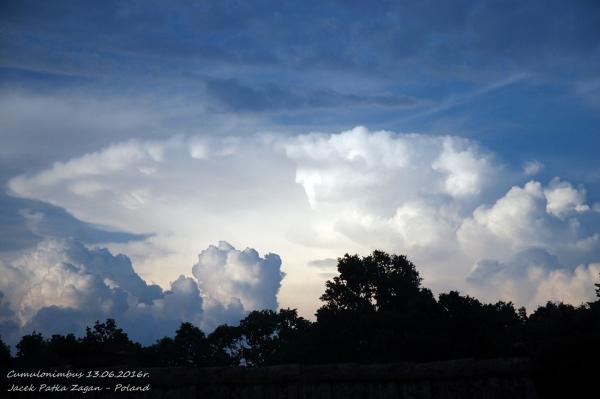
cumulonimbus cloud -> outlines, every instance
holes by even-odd
[[[594,206],[587,201],[585,187],[558,178],[547,181],[529,180],[532,173],[514,170],[472,140],[454,136],[438,136],[370,130],[360,127],[338,133],[315,133],[284,137],[261,135],[220,138],[204,136],[178,136],[162,141],[128,141],[55,165],[39,174],[15,176],[8,184],[13,195],[41,199],[63,207],[89,222],[103,222],[138,233],[153,232],[152,245],[163,246],[168,253],[183,250],[192,242],[214,242],[223,237],[239,241],[251,236],[262,247],[274,245],[290,267],[286,281],[293,285],[310,284],[311,268],[301,268],[314,258],[334,258],[345,252],[365,252],[376,249],[405,253],[418,264],[427,282],[438,291],[457,288],[471,293],[480,291],[482,299],[511,299],[501,290],[479,290],[497,269],[527,264],[513,259],[536,248],[550,255],[536,259],[557,260],[544,266],[549,272],[531,282],[544,290],[515,285],[519,289],[539,292],[535,295],[512,293],[514,300],[530,307],[552,297],[552,288],[585,271],[591,275],[600,259],[600,228]],[[243,306],[271,306],[280,278],[276,274],[262,275],[267,270],[275,271],[280,261],[268,256],[260,261],[252,251],[236,251],[219,244],[204,251],[193,269],[203,295],[209,293],[214,300],[205,302],[215,312],[234,314]],[[589,300],[589,290],[573,290],[570,301]],[[494,278],[509,281],[516,278],[514,273],[495,273]],[[243,260],[251,264],[240,272],[237,264]],[[289,298],[297,297],[283,285],[282,292]],[[263,289],[271,299],[255,297]],[[474,272],[487,264],[487,273]],[[156,264],[145,270],[162,270]]]

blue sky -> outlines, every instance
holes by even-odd
[[[0,3],[0,136],[0,179],[6,188],[0,199],[1,249],[9,262],[46,239],[68,238],[92,247],[100,243],[131,258],[139,275],[166,287],[189,270],[199,252],[223,239],[234,246],[215,246],[225,252],[247,247],[280,254],[285,277],[280,284],[270,283],[280,303],[311,315],[328,272],[309,265],[322,265],[347,251],[367,251],[378,247],[407,253],[422,262],[426,279],[439,291],[454,286],[477,293],[467,282],[469,271],[485,276],[482,250],[463,245],[466,236],[483,226],[499,237],[498,226],[508,226],[511,213],[503,209],[530,204],[528,217],[548,231],[543,238],[515,225],[526,246],[500,240],[510,257],[492,260],[504,266],[500,276],[508,281],[535,247],[555,257],[546,270],[568,270],[571,277],[550,274],[534,288],[509,286],[497,291],[497,296],[534,304],[558,281],[572,281],[579,264],[588,270],[599,261],[600,197],[600,6],[596,1],[395,1],[391,2],[159,1],[25,1]],[[455,269],[439,266],[450,249],[423,237],[450,234],[464,250],[453,254]],[[200,289],[204,302],[224,312],[237,306],[223,291],[208,294]],[[22,325],[33,318],[24,312],[23,298],[7,295]],[[419,174],[396,160],[410,150],[410,163],[425,169]],[[570,248],[554,249],[560,235],[571,237]],[[411,230],[412,220],[432,228],[424,231]],[[379,180],[400,188],[392,190],[375,184]],[[306,289],[306,298],[296,298],[297,289]],[[518,292],[539,289],[533,297]],[[320,243],[310,242],[309,235],[323,238]],[[339,178],[361,183],[340,184]],[[344,163],[356,156],[365,161]],[[364,234],[380,239],[370,243]],[[574,302],[586,296],[577,292]]]
[[[175,102],[207,105],[217,112],[255,114],[269,122],[292,131],[338,129],[364,124],[374,128],[433,133],[456,133],[475,138],[513,161],[521,161],[535,153],[536,157],[559,162],[570,159],[562,168],[581,170],[598,165],[594,151],[598,144],[600,86],[598,73],[600,32],[600,11],[595,1],[558,2],[381,2],[375,5],[364,2],[184,2],[167,4],[160,2],[104,2],[100,5],[83,2],[22,2],[2,2],[2,89],[53,93],[77,90],[91,96],[158,97],[162,106],[176,107]]]

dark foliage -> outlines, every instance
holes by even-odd
[[[249,366],[295,362],[304,362],[305,358],[307,338],[312,323],[297,315],[297,310],[287,309],[281,309],[278,313],[271,310],[253,311],[247,317],[240,321],[240,325],[235,327],[224,325],[219,326],[208,336],[210,359],[217,365],[245,365]]]
[[[214,364],[219,366],[230,365],[238,365],[241,363],[242,349],[240,339],[240,328],[235,326],[221,325],[216,328],[208,337],[209,349],[209,357],[213,360]]]
[[[554,397],[559,398],[572,397],[575,386],[579,397],[597,397],[597,386],[594,382],[598,380],[600,352],[600,300],[590,304],[574,307],[570,305],[550,303],[538,308],[529,318],[524,328],[525,332],[527,353],[534,363],[537,373],[538,388],[541,397]]]
[[[0,367],[3,368],[9,364],[11,360],[11,355],[10,348],[4,342],[0,337]]]
[[[79,367],[124,365],[197,367],[208,366],[255,366],[288,363],[329,363],[352,362],[371,363],[438,360],[471,357],[486,358],[516,356],[529,357],[532,361],[539,393],[542,398],[567,398],[576,386],[580,397],[593,397],[600,356],[600,300],[577,307],[560,303],[547,303],[528,316],[524,308],[516,309],[510,301],[485,304],[474,298],[453,291],[441,294],[436,301],[430,290],[421,287],[421,279],[413,263],[404,256],[375,251],[367,257],[347,254],[338,260],[338,275],[326,283],[326,289],[321,299],[325,304],[317,311],[315,323],[298,316],[294,309],[252,311],[237,326],[221,325],[208,335],[190,323],[182,323],[173,338],[165,337],[145,348],[129,339],[126,333],[111,319],[87,328],[85,336],[79,339],[72,334],[54,335],[48,340],[35,331],[23,337],[16,347],[16,358],[11,359],[9,349],[0,339],[0,359],[5,366],[11,361],[18,367],[67,366]],[[600,284],[596,284],[597,295],[600,299]]]
[[[461,296],[456,290],[440,295],[438,303],[444,311],[442,326],[446,337],[445,354],[447,358],[466,357],[495,357],[522,354],[522,338],[520,330],[524,321],[523,310],[519,316],[512,303],[499,302],[495,304],[483,304],[476,299],[468,296]]]
[[[121,365],[135,363],[142,346],[130,341],[127,335],[122,329],[117,327],[115,320],[111,319],[107,319],[105,323],[96,322],[93,328],[87,327],[85,336],[81,339],[81,353],[85,355],[84,360],[77,359],[73,359],[77,365]]]
[[[20,365],[26,366],[45,366],[53,364],[56,360],[56,356],[51,349],[49,342],[44,339],[41,333],[33,331],[31,334],[23,336],[20,341],[16,346],[17,351],[16,354]]]
[[[354,361],[367,362],[382,362],[399,360],[421,360],[429,358],[437,352],[432,342],[443,315],[430,290],[421,287],[421,279],[413,263],[404,256],[392,255],[379,251],[374,251],[372,255],[361,258],[357,255],[346,255],[338,260],[339,275],[326,283],[326,290],[321,299],[326,303],[317,312],[315,361],[320,362]]]
[[[82,346],[77,338],[72,334],[62,335],[55,334],[51,338],[48,344],[50,350],[53,355],[52,357],[55,362],[60,362],[61,359],[69,364],[78,364],[78,360],[82,354]]]
[[[208,350],[208,343],[205,334],[197,327],[192,325],[191,323],[186,322],[181,324],[180,328],[176,332],[173,342],[176,358],[176,365],[197,366],[206,365],[208,362],[208,358],[207,354]]]

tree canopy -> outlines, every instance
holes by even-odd
[[[320,299],[325,302],[324,308],[337,311],[344,310],[362,311],[381,310],[397,310],[406,307],[414,297],[419,295],[421,279],[414,264],[403,255],[391,255],[381,251],[375,251],[370,255],[362,258],[357,255],[351,255],[347,254],[338,259],[338,269],[339,275],[326,282],[326,290]]]

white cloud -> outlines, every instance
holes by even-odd
[[[390,251],[399,251],[404,250],[414,254],[419,251],[437,251],[455,242],[455,232],[457,216],[453,210],[435,206],[424,201],[415,200],[405,202],[399,206],[391,217],[383,217],[364,210],[345,214],[339,213],[337,221],[333,227],[339,232],[357,243],[361,243],[373,248],[378,248]]]
[[[585,204],[585,190],[581,188],[575,189],[570,183],[561,181],[557,177],[550,182],[548,187],[544,190],[544,194],[547,200],[547,204],[546,208],[547,212],[557,217],[562,218],[574,212],[581,213],[590,210],[589,206]]]
[[[532,160],[525,163],[523,167],[523,173],[527,176],[532,176],[537,174],[544,168],[544,164],[536,160]]]
[[[573,270],[568,270],[560,269],[551,271],[536,287],[536,294],[532,302],[534,304],[541,304],[548,300],[557,301],[562,301],[567,303],[576,304],[584,303],[594,297],[594,283],[599,283],[600,269],[600,262],[587,265],[579,265]]]
[[[107,249],[90,249],[78,242],[70,240],[44,240],[33,250],[9,263],[0,263],[0,274],[4,277],[0,283],[0,313],[0,335],[5,333],[16,325],[22,327],[24,332],[35,329],[46,334],[70,332],[81,333],[85,326],[106,318],[115,318],[134,339],[148,344],[165,335],[171,335],[181,322],[188,321],[209,329],[223,322],[237,322],[250,310],[277,307],[277,295],[283,275],[280,271],[281,260],[273,253],[261,259],[253,248],[239,251],[224,242],[219,243],[220,255],[225,256],[225,263],[208,262],[217,248],[211,246],[199,255],[200,262],[192,270],[199,280],[181,275],[170,284],[170,289],[163,291],[160,287],[147,285],[134,270],[129,259],[123,255],[112,255]],[[11,332],[10,337],[15,340],[18,335]],[[205,318],[205,300],[208,313]]]
[[[336,269],[338,263],[337,259],[331,258],[327,258],[323,259],[319,259],[313,260],[307,263],[308,266],[324,270],[328,270],[332,271]]]
[[[522,188],[517,186],[513,187],[502,197],[491,206],[482,205],[476,208],[471,216],[464,220],[457,231],[458,240],[461,246],[470,256],[477,258],[495,256],[502,258],[507,255],[521,250],[526,247],[540,244],[544,239],[544,235],[548,227],[545,221],[543,211],[539,210],[544,197],[540,182],[530,181]]]
[[[518,253],[505,263],[491,260],[478,261],[467,278],[477,294],[481,296],[493,297],[502,300],[515,302],[520,305],[524,305],[531,311],[548,301],[561,301],[578,305],[594,298],[594,283],[600,279],[600,263],[595,263],[573,267],[563,267],[556,256],[541,248],[531,248]]]
[[[281,271],[281,260],[278,255],[270,253],[261,258],[256,250],[248,248],[242,251],[236,249],[226,242],[222,241],[216,246],[210,246],[199,254],[197,263],[193,266],[192,273],[196,278],[202,291],[222,303],[228,304],[233,300],[239,300],[245,309],[272,309],[277,308],[277,296],[283,275]]]
[[[323,222],[318,224],[318,238],[342,236],[351,241],[350,248],[365,250],[376,248],[406,252],[421,259],[454,250],[455,233],[463,214],[467,213],[499,172],[502,166],[492,164],[492,157],[469,140],[451,136],[438,137],[415,134],[399,134],[387,131],[371,132],[362,126],[337,134],[308,134],[285,140],[283,147],[286,154],[296,163],[296,180],[304,189],[311,207]]]
[[[532,247],[544,248],[558,255],[563,264],[596,262],[600,257],[600,249],[596,232],[593,225],[589,225],[585,220],[575,218],[578,214],[576,210],[578,201],[563,201],[559,207],[555,201],[556,197],[557,180],[553,180],[545,189],[540,182],[530,181],[522,187],[514,186],[491,206],[483,205],[475,209],[472,216],[465,219],[457,232],[459,242],[463,250],[475,259],[492,258],[505,261],[515,254]],[[570,219],[555,217],[559,209],[563,212],[574,211]],[[560,187],[566,187],[570,192],[575,193],[570,184],[560,182]]]
[[[285,306],[310,303],[302,312],[309,317],[319,304],[317,299],[323,288],[323,279],[314,268],[305,267],[313,259],[335,258],[346,252],[366,253],[376,248],[406,254],[416,263],[428,284],[438,291],[450,289],[474,290],[481,281],[467,285],[465,279],[471,267],[486,258],[489,265],[506,263],[522,252],[538,247],[556,256],[555,269],[574,270],[575,265],[589,265],[600,262],[600,241],[597,227],[588,217],[585,190],[565,181],[512,181],[521,171],[512,171],[471,140],[453,136],[434,136],[377,131],[359,127],[336,134],[315,133],[288,137],[259,135],[222,138],[205,136],[177,137],[161,141],[127,141],[53,166],[37,174],[16,176],[9,184],[14,194],[44,200],[62,206],[86,221],[140,233],[156,233],[143,243],[111,244],[132,257],[140,274],[149,281],[157,280],[164,286],[189,270],[199,245],[204,248],[222,238],[234,243],[251,241],[261,252],[274,247],[282,256],[287,276],[277,299]],[[251,252],[229,249],[220,244],[202,253],[195,268],[205,306],[213,312],[233,315],[250,306],[274,306],[278,285],[278,262]],[[298,286],[315,295],[309,300],[298,300]],[[495,300],[496,290],[481,291],[482,299]],[[529,285],[514,289],[530,290]]]
[[[443,144],[443,150],[439,156],[435,159],[431,166],[434,170],[443,172],[447,174],[444,184],[444,188],[447,193],[454,197],[464,197],[479,194],[483,184],[483,180],[489,175],[491,168],[486,158],[478,155],[472,146],[462,150],[457,150],[455,142],[458,140],[451,138],[445,138]]]
[[[161,94],[157,95],[151,90],[144,95],[125,97],[107,93],[83,91],[73,88],[67,91],[47,92],[8,89],[0,91],[0,112],[2,143],[0,156],[17,168],[30,171],[32,166],[37,167],[58,160],[71,158],[109,146],[113,143],[123,143],[134,137],[142,141],[148,141],[173,135],[174,128],[181,134],[192,135],[202,132],[209,132],[214,136],[224,136],[255,131],[257,126],[266,127],[272,124],[264,118],[248,114],[242,115],[225,112],[215,112],[199,105],[196,101],[168,98]],[[152,148],[147,148],[151,155],[158,155],[152,152]],[[184,122],[174,125],[175,120]],[[32,153],[31,148],[39,149]]]
[[[415,134],[398,134],[387,131],[371,132],[362,126],[337,134],[315,134],[303,135],[284,141],[286,155],[296,163],[296,182],[303,186],[312,208],[317,209],[330,203],[367,207],[383,206],[388,210],[391,204],[422,197],[446,194],[456,198],[475,196],[483,189],[495,172],[487,157],[473,142],[453,136],[438,137]]]
[[[84,155],[66,162],[56,162],[50,169],[29,177],[21,176],[12,179],[8,185],[9,189],[24,196],[30,195],[29,190],[33,187],[50,187],[69,182],[73,194],[87,196],[92,195],[110,186],[92,179],[108,175],[117,172],[128,171],[132,174],[144,174],[144,168],[163,161],[166,150],[179,148],[182,144],[180,138],[174,138],[164,142],[142,141],[133,140],[112,145],[100,151]]]
[[[154,289],[145,284],[137,275],[132,275],[131,285],[127,280],[133,270],[124,257],[114,257],[101,251],[89,251],[80,244],[73,242],[48,240],[39,244],[36,249],[17,259],[10,264],[3,263],[0,267],[5,278],[0,285],[0,290],[5,293],[10,300],[21,322],[25,322],[35,315],[41,308],[52,305],[79,308],[84,310],[117,313],[122,313],[127,306],[126,299],[117,281],[121,281],[124,285],[129,286],[143,297]],[[130,270],[125,269],[128,265]]]
[[[159,287],[148,286],[133,270],[127,258],[122,255],[114,256],[104,250],[89,250],[78,242],[62,240],[44,240],[37,247],[11,262],[0,264],[0,274],[4,277],[0,283],[0,291],[5,294],[16,317],[18,324],[22,326],[33,322],[41,311],[51,307],[53,313],[59,313],[61,309],[68,309],[78,315],[76,319],[69,322],[80,327],[76,330],[80,332],[85,324],[102,317],[121,317],[129,310],[131,298],[137,301],[149,301],[163,294]],[[44,332],[51,330],[57,326],[52,322],[42,326]]]

